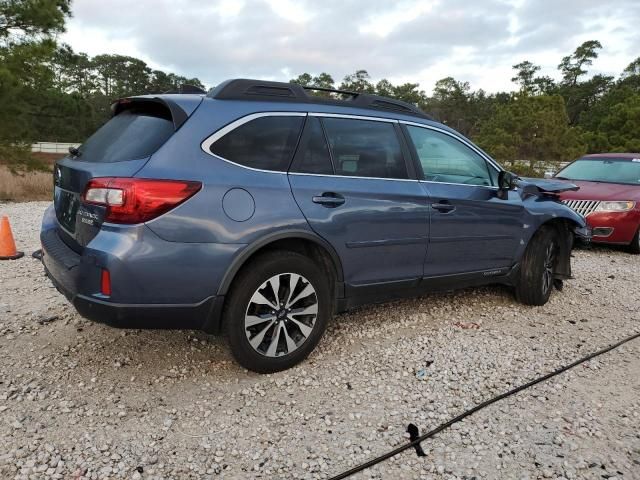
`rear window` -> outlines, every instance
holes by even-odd
[[[405,179],[409,177],[399,141],[396,132],[392,123],[363,120],[334,118],[324,118],[323,122],[333,157],[335,171],[336,175],[397,179]]]
[[[300,116],[265,116],[253,120],[241,125],[225,135],[212,144],[210,148],[211,153],[238,164],[256,169],[286,172],[296,148],[304,117]]]
[[[174,128],[170,113],[167,109],[157,103],[143,106],[132,106],[115,116],[98,130],[79,147],[81,161],[108,163],[145,158],[156,152],[161,145],[165,143],[174,132]]]

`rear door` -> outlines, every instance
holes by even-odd
[[[515,261],[515,255],[523,234],[524,209],[519,194],[511,191],[508,199],[498,198],[497,180],[498,170],[468,144],[452,134],[435,129],[416,125],[403,125],[424,179],[421,184],[431,209],[431,221],[429,247],[424,269],[426,277],[475,272],[494,275],[505,274]]]
[[[341,257],[346,284],[353,287],[397,281],[414,280],[421,277],[428,239],[428,211],[421,186],[417,180],[411,179],[412,173],[407,163],[408,151],[402,142],[397,122],[377,120],[309,114],[301,142],[289,174],[290,182],[295,199],[313,230],[330,243]]]
[[[71,155],[57,162],[54,168],[54,205],[62,239],[71,247],[77,250],[86,245],[97,233],[102,223],[104,208],[93,205],[82,204],[79,199],[88,181],[95,177],[131,177],[147,162],[150,157],[174,132],[176,127],[172,113],[168,107],[153,101],[133,101],[129,100],[119,105],[116,115],[98,130],[78,148],[77,155]]]

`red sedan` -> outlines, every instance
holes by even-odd
[[[577,191],[568,191],[561,194],[563,202],[586,217],[587,222],[592,229],[592,242],[625,245],[629,245],[633,253],[640,254],[640,153],[610,153],[587,155],[573,162],[556,174],[555,178],[562,180],[569,180],[581,188]]]

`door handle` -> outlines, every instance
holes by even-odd
[[[437,210],[442,213],[448,213],[453,212],[456,208],[455,206],[445,201],[441,201],[443,202],[435,203],[431,204],[431,207],[436,210]]]
[[[331,192],[325,192],[321,195],[312,197],[312,201],[317,204],[321,205],[328,208],[334,208],[339,206],[345,203],[345,199],[342,195]]]

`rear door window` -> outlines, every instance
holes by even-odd
[[[326,118],[322,119],[331,151],[336,175],[398,179],[408,179],[408,174],[406,165],[398,137],[393,123],[367,120],[335,118]]]
[[[250,121],[241,125],[214,142],[210,147],[211,153],[225,159],[244,166],[259,169],[286,172],[295,151],[304,119],[304,116],[265,116]]]
[[[145,158],[156,152],[169,138],[175,132],[170,112],[160,104],[149,104],[137,106],[131,106],[111,119],[98,130],[79,147],[80,156],[78,160],[90,162],[108,163]]]

